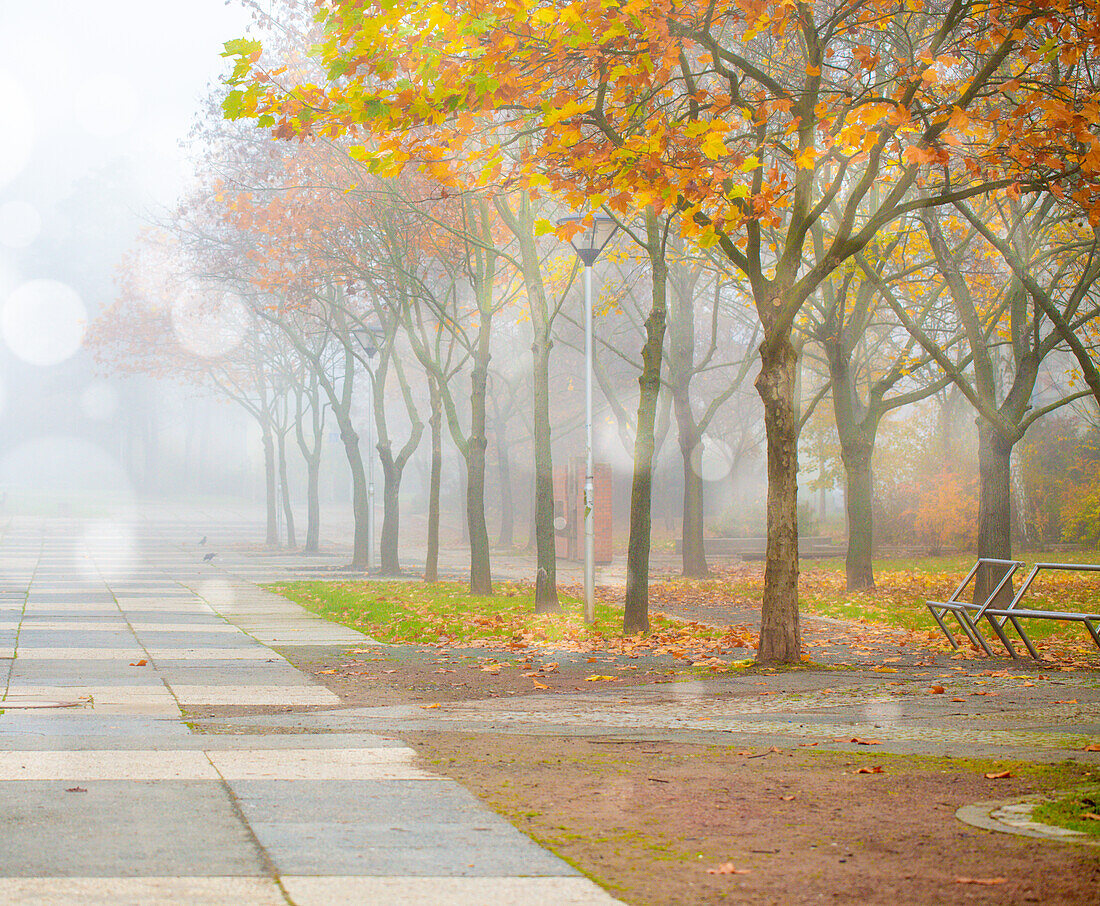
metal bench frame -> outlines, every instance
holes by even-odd
[[[953,648],[958,649],[958,645],[945,620],[949,613],[955,617],[967,638],[977,647],[981,648],[991,657],[994,653],[978,629],[978,622],[1019,568],[1025,565],[1022,561],[979,558],[946,602],[928,601],[927,606]],[[1000,581],[981,604],[959,598],[982,566],[999,566],[1004,568],[1004,573]],[[1005,619],[1001,618],[999,624],[995,618],[989,621],[994,630],[1009,650],[1014,651],[1003,630]]]
[[[1091,614],[1019,608],[1019,603],[1041,570],[1100,572],[1100,565],[1043,563],[1035,564],[1007,606],[1000,608],[992,606],[1000,591],[1019,567],[1025,565],[1019,561],[1009,561],[981,558],[946,602],[926,602],[933,616],[954,648],[959,647],[944,621],[948,612],[954,615],[970,641],[992,656],[993,652],[978,630],[978,622],[984,618],[997,635],[1008,653],[1015,659],[1018,655],[1005,630],[1005,624],[1010,622],[1033,659],[1041,660],[1041,656],[1020,621],[1027,619],[1041,619],[1065,622],[1079,622],[1084,624],[1096,646],[1100,649],[1100,614]],[[1004,566],[1006,570],[1001,580],[984,602],[979,605],[958,598],[983,564]]]
[[[1021,623],[1021,619],[1041,619],[1065,622],[1079,622],[1084,624],[1097,647],[1100,648],[1100,614],[1089,614],[1073,612],[1063,612],[1018,608],[1019,602],[1041,570],[1052,570],[1094,572],[1100,572],[1100,565],[1090,564],[1072,564],[1036,563],[1019,590],[1006,608],[986,608],[984,615],[992,625],[996,625],[994,621],[999,619],[1002,627],[1006,620],[1010,622],[1023,642],[1029,653],[1036,660],[1042,659]],[[1005,635],[1001,634],[1001,640],[1013,658],[1017,658],[1017,653]]]

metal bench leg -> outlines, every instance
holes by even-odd
[[[947,639],[953,648],[957,649],[958,645],[953,635],[949,630],[945,622],[935,608],[929,607],[929,609]]]
[[[976,638],[973,628],[969,624],[967,619],[963,613],[959,611],[952,612],[960,626],[965,637],[976,647],[981,644],[980,638]],[[954,646],[958,649],[958,644]]]
[[[1092,621],[1085,619],[1084,623],[1097,647],[1100,648],[1100,632]]]
[[[987,617],[988,621],[1004,646],[1013,659],[1018,659],[1018,655],[1008,636],[1004,631],[1002,624],[998,622],[996,618],[992,617]]]
[[[1031,656],[1039,662],[1043,659],[1032,643],[1022,626],[1018,618],[1008,616],[1017,632],[1020,636]]]
[[[985,652],[987,656],[994,657],[994,653],[985,640],[979,631],[977,625],[971,620],[969,615],[962,610],[957,614],[960,618],[960,622],[964,621],[969,628],[968,634],[972,640],[976,641]]]

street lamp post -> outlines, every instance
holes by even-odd
[[[595,623],[595,562],[594,509],[595,502],[592,421],[593,347],[592,298],[592,266],[616,231],[618,224],[612,217],[597,214],[565,216],[558,220],[558,225],[577,224],[582,228],[569,239],[577,255],[584,265],[585,331],[585,437],[586,471],[584,489],[584,619],[587,624]]]
[[[375,532],[374,528],[375,516],[374,460],[376,452],[374,448],[374,423],[375,417],[374,404],[374,373],[369,363],[377,353],[376,340],[379,329],[363,326],[353,331],[360,343],[367,360],[366,366],[370,382],[368,397],[369,407],[367,422],[368,435],[367,490],[367,501],[368,505],[366,533],[368,550],[367,569],[369,573],[374,567]]]

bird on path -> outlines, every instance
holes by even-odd
[[[207,542],[207,536],[204,535],[203,538],[197,543],[201,546],[206,544]]]
[[[211,562],[216,555],[216,553],[212,552],[204,555],[203,562]]]

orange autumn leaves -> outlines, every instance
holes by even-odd
[[[1091,177],[1100,171],[1100,151],[1094,131],[1096,96],[1077,68],[1099,44],[1100,7],[1094,2],[1033,4],[1000,0],[948,23],[915,0],[880,0],[812,13],[793,3],[756,0],[697,3],[585,0],[554,4],[516,0],[427,0],[398,4],[344,0],[318,7],[324,35],[316,51],[327,82],[284,86],[257,42],[229,42],[226,52],[236,63],[224,111],[232,118],[251,118],[281,137],[351,136],[357,156],[377,173],[394,174],[413,164],[440,181],[471,174],[478,183],[549,186],[571,204],[591,198],[622,211],[677,206],[686,213],[685,230],[698,229],[701,241],[750,221],[779,224],[785,209],[807,203],[810,180],[819,180],[818,193],[835,196],[844,180],[885,169],[913,172],[928,165],[953,170],[959,180],[1002,185],[1081,170],[1090,178],[1065,184],[1087,208],[1097,203]]]

